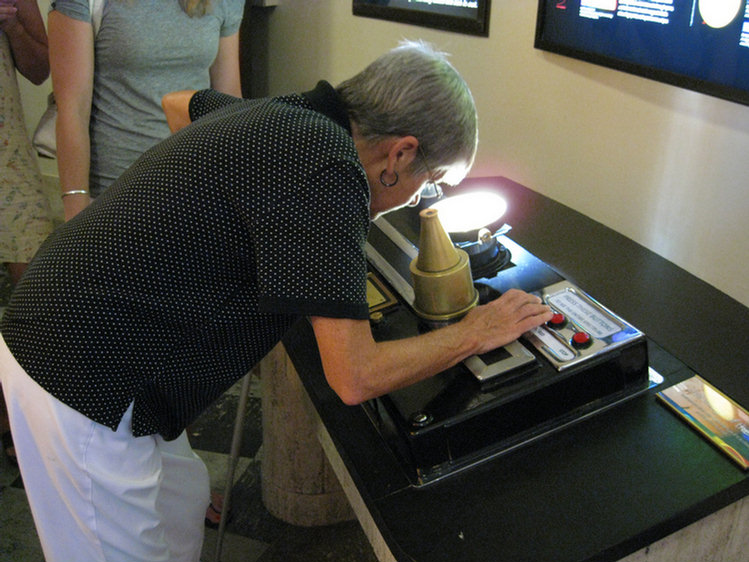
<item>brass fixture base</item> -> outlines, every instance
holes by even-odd
[[[421,224],[419,250],[419,255],[411,261],[410,267],[414,288],[415,297],[413,307],[417,315],[430,323],[445,324],[459,319],[478,303],[479,296],[473,284],[468,254],[454,246],[439,220],[438,211],[430,208],[420,212]]]

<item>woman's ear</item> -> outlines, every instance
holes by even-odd
[[[416,137],[409,135],[410,136],[399,137],[392,143],[388,152],[388,165],[387,169],[389,173],[400,170],[404,172],[417,156],[418,152],[419,141]]]

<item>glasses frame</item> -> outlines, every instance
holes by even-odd
[[[422,160],[423,164],[426,169],[429,178],[425,183],[425,184],[419,192],[422,199],[433,199],[440,200],[444,195],[442,188],[435,179],[429,166],[423,150],[419,143],[417,150]]]

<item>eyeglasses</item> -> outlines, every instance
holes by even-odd
[[[420,144],[417,149],[422,159],[425,168],[426,168],[429,179],[425,183],[420,192],[420,197],[425,199],[428,198],[434,198],[439,199],[443,197],[443,190],[434,178],[423,151]]]

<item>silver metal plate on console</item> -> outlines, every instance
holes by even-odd
[[[526,333],[523,337],[548,359],[559,372],[639,339],[644,338],[644,334],[606,308],[573,284],[565,280],[546,287],[536,294],[559,315],[563,316],[563,321],[556,325],[548,323]]]
[[[529,351],[517,340],[508,344],[501,348],[507,352],[509,356],[496,361],[487,362],[485,356],[470,356],[462,362],[481,383],[482,383],[520,367],[536,361],[534,355]]]

